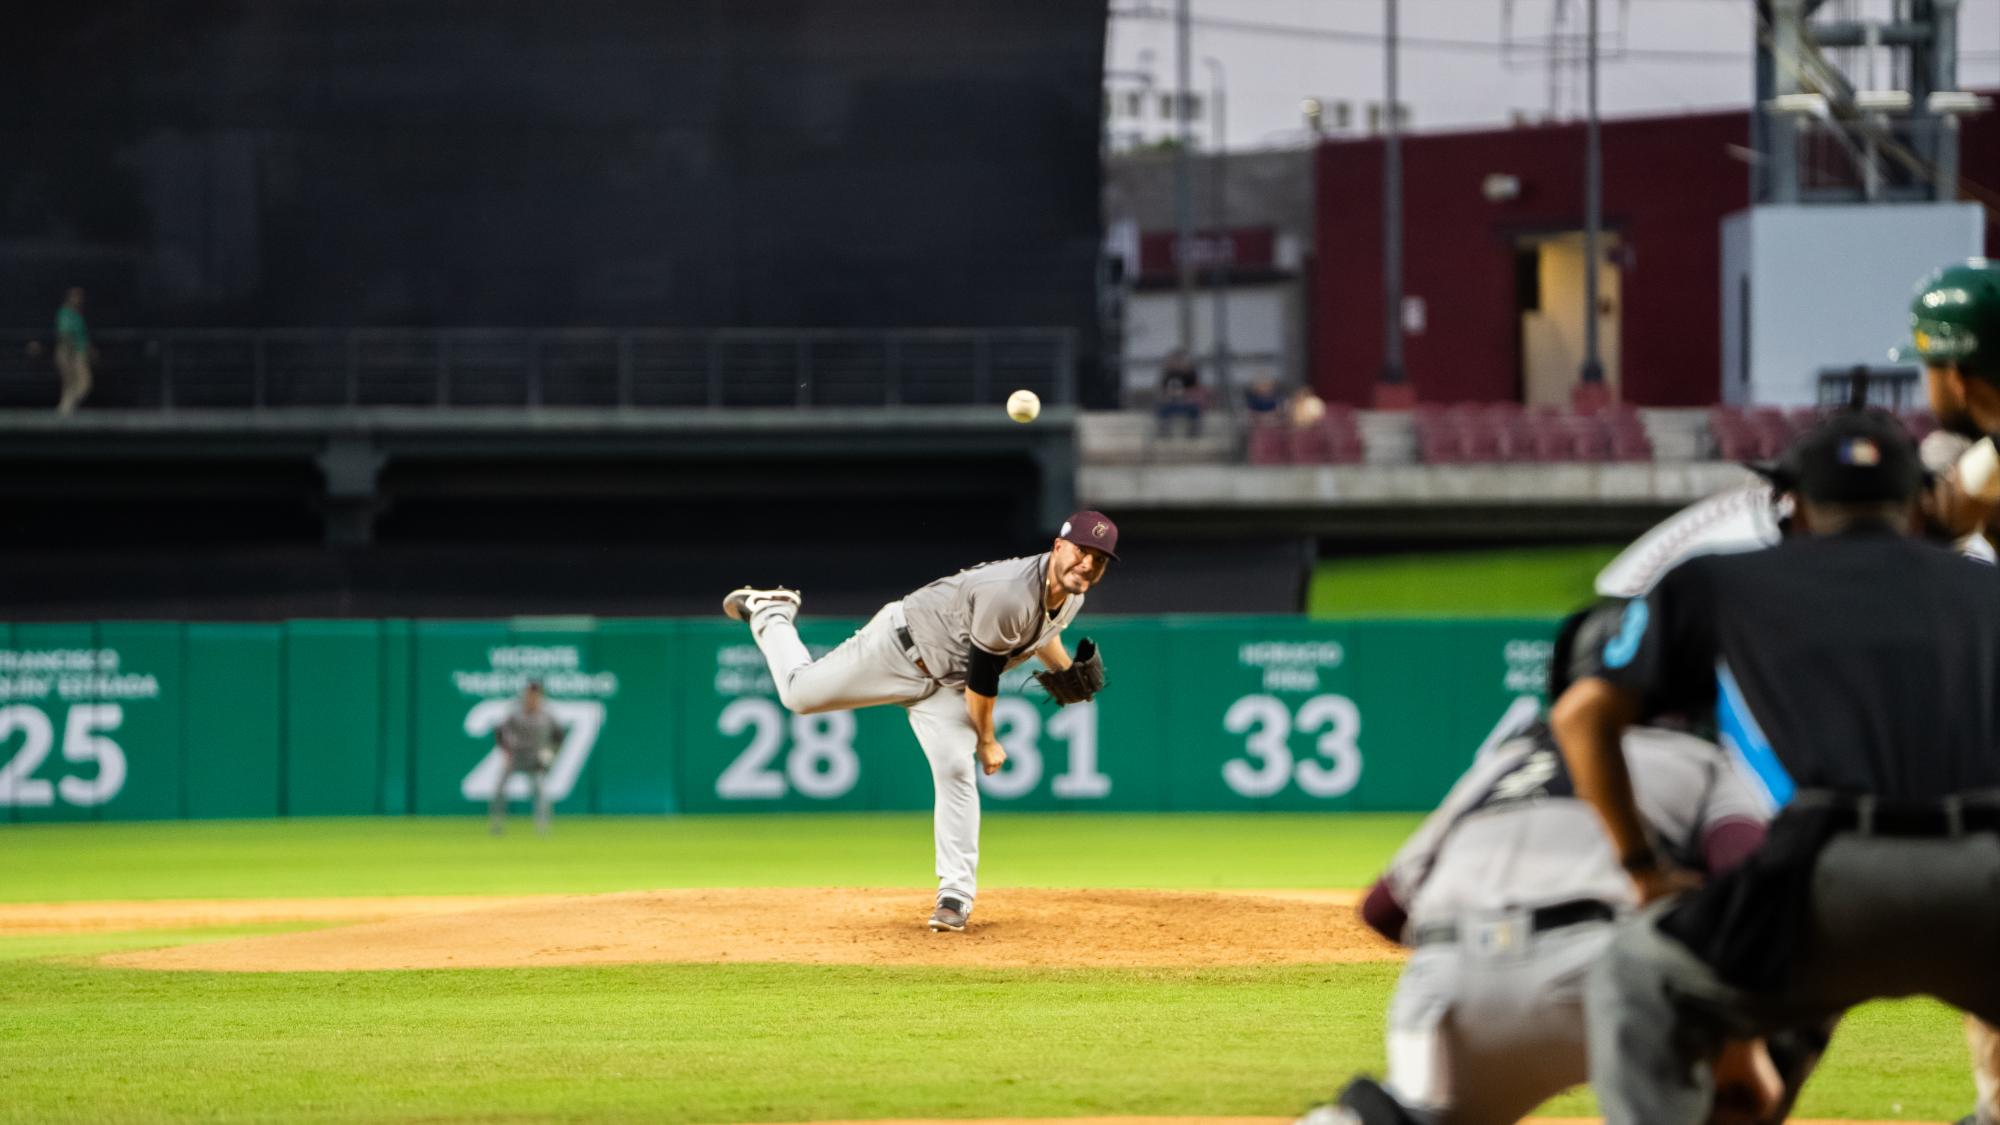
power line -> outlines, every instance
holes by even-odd
[[[1380,33],[1196,15],[1189,21],[1195,26],[1213,30],[1276,36],[1290,39],[1307,38],[1377,49],[1386,41]],[[1399,36],[1399,46],[1406,49],[1489,55],[1504,53],[1530,54],[1551,49],[1531,44],[1509,45],[1491,41],[1415,36]],[[1636,59],[1746,65],[1753,59],[1749,53],[1688,48],[1626,48],[1621,53],[1621,57]],[[1153,21],[1168,20],[1168,13],[1150,8],[1112,9],[1111,18]]]

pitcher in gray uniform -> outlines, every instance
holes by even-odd
[[[1576,798],[1565,763],[1545,724],[1537,724],[1479,758],[1397,854],[1364,901],[1361,914],[1370,927],[1413,950],[1392,1000],[1387,1031],[1388,1074],[1384,1084],[1356,1078],[1333,1104],[1310,1112],[1301,1125],[1381,1125],[1516,1122],[1553,1095],[1585,1081],[1588,1072],[1582,1002],[1586,971],[1611,941],[1615,920],[1636,907],[1635,895],[1591,806]],[[1648,827],[1686,866],[1717,871],[1736,864],[1761,842],[1769,807],[1716,744],[1672,729],[1649,727],[1628,731],[1623,746]],[[1551,671],[1552,695],[1566,684],[1571,653],[1594,655],[1617,621],[1618,606],[1611,604],[1565,623]]]
[[[929,925],[933,931],[963,931],[976,898],[980,807],[974,763],[989,775],[999,770],[1007,757],[994,732],[993,711],[1001,673],[1033,657],[1058,672],[1071,662],[1060,636],[1081,610],[1086,592],[1100,580],[1116,556],[1117,526],[1100,512],[1082,511],[1066,520],[1048,552],[982,564],[936,581],[882,607],[860,631],[815,662],[794,626],[802,598],[787,588],[739,588],[723,599],[726,616],[746,622],[768,663],[782,705],[798,715],[882,705],[902,706],[930,766],[934,783],[934,828],[938,890]]]
[[[524,687],[517,705],[495,730],[496,745],[503,755],[503,769],[497,780],[489,806],[490,831],[496,835],[503,833],[507,800],[505,791],[509,780],[516,773],[525,774],[530,780],[535,829],[545,835],[550,826],[551,808],[543,783],[544,775],[567,733],[544,706],[543,685],[531,679]]]

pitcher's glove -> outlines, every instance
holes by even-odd
[[[1090,701],[1104,686],[1106,681],[1104,668],[1097,646],[1087,637],[1079,641],[1071,665],[1060,671],[1044,671],[1035,673],[1035,678],[1058,705]]]

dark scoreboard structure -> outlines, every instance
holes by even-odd
[[[0,45],[0,324],[45,325],[66,285],[89,286],[98,324],[133,326],[463,326],[1092,327],[1099,236],[1099,127],[1105,6],[1102,0],[340,0],[81,0],[22,8]]]
[[[0,425],[0,618],[344,616],[373,613],[711,613],[721,592],[744,581],[813,583],[818,612],[858,612],[955,566],[1044,546],[1074,498],[1073,400],[1091,397],[1096,341],[1104,0],[80,0],[13,12],[0,45]],[[63,289],[82,284],[102,353],[94,395],[74,418],[58,419],[45,343]],[[1052,406],[1035,426],[1015,426],[997,405],[1018,386],[1037,387]]]

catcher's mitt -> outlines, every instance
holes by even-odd
[[[1035,673],[1035,678],[1058,705],[1089,701],[1106,683],[1104,668],[1097,646],[1090,638],[1082,638],[1078,643],[1071,665],[1060,671],[1044,671]]]

